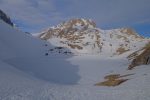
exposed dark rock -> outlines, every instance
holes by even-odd
[[[143,52],[134,58],[128,68],[130,70],[137,66],[142,65],[146,65],[150,64],[150,43],[148,43],[145,47]]]
[[[45,52],[45,56],[48,56],[50,54],[46,53]]]
[[[55,49],[63,49],[63,47],[55,47]]]
[[[1,10],[0,11],[0,20],[2,20],[8,24],[12,26],[13,26],[13,24],[8,16]]]

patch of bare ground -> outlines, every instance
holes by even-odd
[[[136,58],[140,53],[141,51],[141,54],[143,49],[144,51],[144,48],[143,48],[139,50],[134,52],[127,57],[129,59],[127,60],[132,60]]]
[[[76,48],[80,50],[84,48],[78,45],[68,44],[68,46],[74,49],[76,49]]]
[[[130,50],[127,50],[123,47],[119,47],[116,51],[119,55],[125,53],[126,52]]]
[[[120,31],[123,33],[125,33],[130,36],[132,35],[136,38],[144,39],[143,38],[142,36],[138,36],[135,30],[131,28],[124,28]]]
[[[133,74],[128,74],[124,75],[116,74],[110,74],[112,75],[108,75],[104,77],[105,81],[101,82],[95,84],[95,86],[103,86],[112,87],[117,86],[127,81],[128,80],[130,79],[125,79],[123,78],[131,75],[135,75]]]

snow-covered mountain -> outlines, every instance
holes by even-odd
[[[133,29],[128,28],[124,28],[107,30],[103,30],[99,28],[97,28],[95,22],[91,21],[93,20],[79,19],[74,19],[67,21],[60,24],[54,27],[50,27],[50,28],[38,34],[38,37],[49,42],[54,45],[57,46],[69,48],[73,53],[78,54],[103,54],[111,56],[116,55],[122,54],[128,51],[136,50],[143,47],[149,40],[144,38],[143,37],[138,35]]]

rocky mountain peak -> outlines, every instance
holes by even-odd
[[[143,44],[147,43],[148,41],[137,34],[133,29],[129,28],[114,29],[108,30],[103,30],[99,28],[97,28],[95,23],[91,20],[81,19],[71,19],[71,20],[63,22],[55,27],[52,27],[45,31],[39,34],[38,37],[42,39],[47,41],[56,46],[60,46],[68,48],[72,51],[76,53],[83,54],[102,54],[110,56],[123,54],[124,53],[128,51],[136,50],[139,48],[143,47]]]
[[[68,28],[81,29],[93,28],[97,27],[96,26],[95,22],[89,19],[71,19],[71,20],[64,22],[58,25],[57,27],[64,27]]]
[[[87,19],[89,20],[83,19],[71,19],[71,20],[64,22],[54,27],[51,27],[45,31],[40,34],[39,37],[45,40],[46,40],[50,38],[55,37],[66,38],[70,40],[71,38],[71,40],[78,39],[78,38],[83,36],[83,35],[91,33],[92,34],[99,33],[99,29],[96,28],[96,24],[91,20]],[[45,33],[47,34],[44,34]]]
[[[0,19],[7,23],[8,24],[12,26],[13,26],[13,24],[9,17],[1,10],[0,11]]]
[[[135,30],[131,28],[122,28],[121,27],[120,32],[128,35],[129,36],[135,36],[135,38],[144,38],[141,36],[139,36]]]

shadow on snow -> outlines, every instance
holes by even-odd
[[[79,82],[80,76],[78,74],[78,66],[74,65],[72,65],[69,61],[65,60],[68,58],[66,57],[41,57],[39,58],[16,58],[7,60],[6,62],[12,65],[16,68],[23,71],[24,72],[29,73],[34,76],[34,77],[39,78],[43,80],[48,81],[53,83],[66,85],[69,84],[77,84],[78,80]]]

